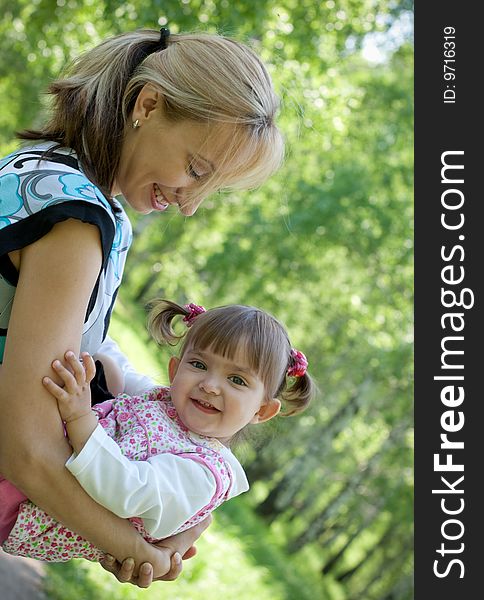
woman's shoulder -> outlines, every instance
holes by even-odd
[[[51,142],[47,142],[20,148],[0,161],[0,197],[2,210],[0,216],[4,226],[57,205],[69,206],[81,203],[85,210],[89,210],[89,206],[96,206],[108,215],[114,224],[115,216],[109,203],[99,188],[86,177],[72,149],[58,147]]]

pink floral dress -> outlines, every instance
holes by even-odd
[[[131,460],[146,460],[151,456],[163,453],[171,453],[201,463],[212,472],[217,489],[209,503],[177,529],[174,533],[186,530],[196,524],[228,498],[232,484],[232,471],[220,451],[222,446],[218,440],[201,436],[192,439],[191,433],[182,423],[170,398],[169,388],[157,387],[143,395],[133,397],[123,394],[93,407],[100,419],[99,423],[107,433],[120,447],[123,454]],[[20,504],[18,518],[3,546],[3,550],[14,555],[30,557],[46,561],[61,562],[76,558],[98,561],[103,557],[103,552],[75,533],[69,530],[31,502],[27,500]],[[141,518],[130,518],[131,522],[149,542],[159,541],[151,538],[144,528]]]

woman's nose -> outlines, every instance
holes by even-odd
[[[177,200],[179,207],[181,213],[186,216],[191,216],[195,213],[202,202],[204,198],[193,200],[189,200],[181,189],[178,189],[176,195]]]
[[[197,210],[200,203],[199,203],[195,205],[194,204],[190,204],[185,206],[180,206],[180,210],[184,216],[192,216],[196,211]]]

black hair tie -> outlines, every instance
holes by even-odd
[[[160,30],[160,39],[154,51],[156,52],[159,51],[166,50],[168,37],[170,36],[170,31],[168,28],[162,27]]]
[[[126,80],[129,81],[137,68],[146,58],[148,56],[156,52],[161,51],[167,48],[167,40],[170,35],[170,29],[163,27],[160,30],[160,39],[156,42],[144,42],[135,49],[131,58],[131,69],[127,72],[129,73]]]

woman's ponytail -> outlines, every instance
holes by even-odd
[[[39,130],[25,130],[16,135],[22,140],[42,140],[56,142],[59,147],[71,148],[75,151],[85,173],[101,190],[106,197],[110,200],[119,163],[126,122],[126,112],[123,107],[125,91],[135,71],[148,55],[159,47],[160,33],[155,30],[144,30],[119,35],[109,39],[78,57],[71,64],[65,77],[53,82],[48,89],[49,94],[53,97],[52,114],[50,121]]]

